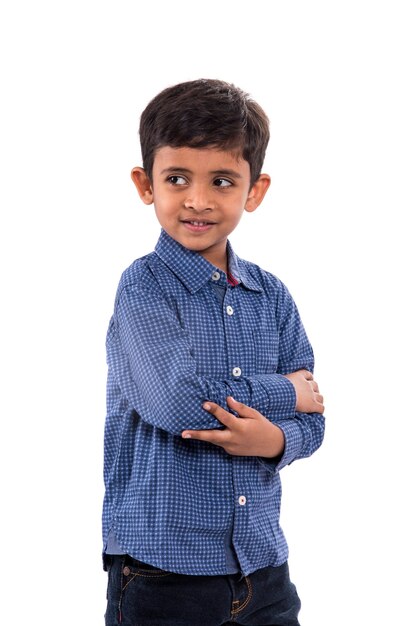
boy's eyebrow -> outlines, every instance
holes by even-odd
[[[189,169],[182,167],[170,166],[161,170],[161,174],[164,174],[176,172],[191,174],[192,173]]]
[[[221,169],[223,170],[218,170],[212,171],[209,173],[213,175],[224,176],[229,176],[237,178],[242,178],[242,175],[238,172],[234,170],[230,169]]]
[[[209,172],[209,174],[219,176],[228,176],[238,178],[242,178],[242,175],[238,172],[234,170],[230,169],[222,169],[218,170],[214,170]],[[169,166],[171,167],[164,168],[161,172],[161,174],[178,173],[193,174],[192,170],[183,167]]]

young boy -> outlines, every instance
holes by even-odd
[[[104,470],[106,488],[103,513],[104,561],[109,577],[106,625],[220,626],[226,624],[297,626],[300,602],[287,568],[288,547],[279,523],[281,495],[280,470],[294,460],[311,455],[321,444],[324,430],[323,399],[313,378],[313,354],[290,293],[277,278],[235,255],[227,239],[245,212],[253,212],[260,204],[271,181],[261,170],[269,137],[268,120],[261,107],[235,86],[216,80],[196,80],[165,89],[152,100],[141,115],[140,132],[143,166],[134,168],[131,175],[142,201],[154,206],[162,231],[154,252],[134,262],[122,275],[107,336],[108,382]]]

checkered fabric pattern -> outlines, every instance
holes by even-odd
[[[104,550],[110,533],[122,550],[135,558],[166,570],[187,574],[213,575],[233,573],[228,555],[231,538],[241,572],[246,575],[265,566],[280,566],[287,558],[287,545],[279,523],[281,488],[279,470],[296,459],[311,455],[321,445],[324,428],[323,415],[295,413],[295,393],[292,383],[282,375],[303,368],[313,371],[313,354],[294,303],[287,289],[276,277],[237,257],[228,243],[229,270],[238,284],[231,285],[225,274],[196,253],[185,249],[163,231],[154,252],[136,261],[123,273],[117,292],[114,312],[107,335],[108,378],[104,465],[105,493],[103,516]],[[181,439],[182,430],[220,428],[220,423],[201,407],[206,399],[227,408],[226,399],[228,395],[257,409],[284,431],[285,451],[279,462],[255,457],[231,457],[222,448],[203,442]],[[226,292],[221,302],[215,286],[222,286]]]

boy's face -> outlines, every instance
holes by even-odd
[[[226,271],[226,239],[239,223],[244,210],[251,212],[255,210],[262,200],[270,182],[270,178],[263,173],[250,189],[250,167],[248,162],[232,153],[212,148],[173,148],[166,145],[157,151],[154,159],[152,183],[148,178],[142,168],[135,168],[132,173],[133,180],[143,201],[148,204],[154,203],[156,215],[163,229],[174,239],[188,249],[198,252],[215,266]]]

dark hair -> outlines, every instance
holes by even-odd
[[[269,138],[269,121],[263,109],[245,92],[231,84],[219,80],[209,79],[200,79],[181,83],[163,90],[149,103],[141,115],[139,132],[144,168],[149,178],[152,179],[152,170],[156,151],[162,146],[199,148],[206,147],[214,147],[232,152],[236,150],[250,164],[251,186],[260,175]]]

